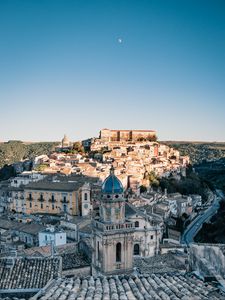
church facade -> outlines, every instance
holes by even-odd
[[[92,245],[94,250],[92,260],[92,273],[96,274],[100,273],[104,274],[125,273],[133,270],[133,243],[134,225],[132,222],[125,219],[125,199],[123,193],[123,187],[120,181],[114,174],[114,170],[111,168],[110,174],[103,183],[102,190],[99,213],[99,217],[93,221],[93,236]]]
[[[133,268],[133,255],[144,256],[152,256],[158,253],[159,249],[159,245],[162,235],[162,228],[159,221],[155,222],[150,218],[141,212],[139,212],[131,205],[125,202],[124,191],[121,181],[114,175],[114,170],[111,169],[110,174],[103,183],[99,211],[99,216],[93,220],[92,229],[92,246],[93,250],[92,257],[92,275],[102,274],[106,275],[132,272]]]

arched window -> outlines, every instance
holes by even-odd
[[[139,255],[140,253],[140,249],[139,244],[134,244],[134,248],[133,253],[135,255]]]
[[[86,192],[84,195],[84,200],[88,200],[88,194]]]
[[[137,221],[135,221],[135,226],[136,228],[139,227],[139,222]]]
[[[116,262],[121,262],[121,243],[117,243],[116,246]]]

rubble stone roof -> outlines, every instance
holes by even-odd
[[[58,277],[60,274],[60,257],[50,258],[21,258],[17,257],[13,258],[6,257],[0,259],[0,290],[15,289],[34,289],[43,288],[47,284],[49,280]],[[12,264],[11,266],[7,265],[9,262],[10,259]]]
[[[186,267],[184,263],[185,258],[184,254],[183,261],[177,257],[178,256],[171,253],[166,253],[168,254],[157,255],[153,257],[135,257],[134,260],[134,267],[138,268],[138,270],[142,273],[165,273],[170,272],[185,271]]]
[[[55,248],[56,254],[62,258],[62,270],[66,270],[83,267],[91,265],[87,257],[81,253],[77,251],[77,243],[72,243],[70,244],[61,245],[56,247]],[[24,250],[20,251],[20,255],[24,256],[41,257],[50,257],[51,253],[51,247],[52,246],[48,245],[47,246],[39,247],[35,247],[27,249],[22,249]]]
[[[90,265],[90,261],[89,263],[88,260],[83,254],[76,252],[78,253],[67,253],[61,254],[62,260],[62,268],[63,270],[67,270],[75,268],[79,268],[81,267],[88,266]]]
[[[153,299],[158,300],[176,300],[180,299],[185,300],[196,299],[194,300],[207,299],[224,299],[219,293],[217,289],[210,284],[207,284],[193,276],[177,273],[175,274],[166,274],[162,275],[158,274],[132,275],[108,276],[79,278],[61,279],[55,280],[44,293],[37,299],[44,300],[52,299],[51,300],[61,299],[66,300],[73,300],[77,299],[82,300],[98,300],[102,299],[107,300],[149,300]]]
[[[2,228],[6,230],[13,230],[30,234],[34,235],[40,233],[38,232],[46,228],[42,225],[34,223],[23,223],[15,221],[8,220],[4,218],[0,218],[0,228]]]

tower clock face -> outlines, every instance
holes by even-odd
[[[84,207],[86,210],[88,208],[88,204],[85,204]]]

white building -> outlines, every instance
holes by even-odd
[[[26,185],[32,182],[36,182],[40,180],[44,179],[45,175],[39,173],[33,172],[24,172],[20,174],[12,179],[11,178],[10,185],[12,187],[20,187],[22,185]]]
[[[52,225],[52,227],[48,227],[48,228],[40,232],[39,233],[39,246],[45,246],[51,244],[52,244],[55,246],[63,245],[67,243],[66,238],[66,232],[65,232],[62,230],[55,229]]]
[[[192,198],[192,204],[193,208],[197,207],[201,207],[202,205],[202,199],[201,195],[196,194],[193,194],[189,196]]]

